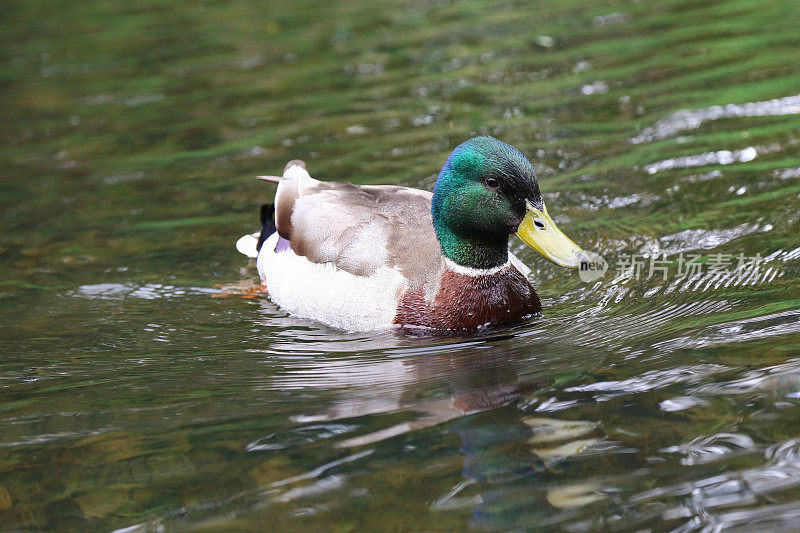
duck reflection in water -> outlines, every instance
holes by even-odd
[[[599,424],[591,421],[560,420],[536,413],[537,396],[548,392],[555,378],[553,373],[519,376],[524,363],[530,368],[530,354],[545,351],[546,347],[525,346],[525,355],[490,345],[496,338],[461,348],[446,347],[448,352],[389,359],[315,361],[314,378],[322,388],[334,388],[342,391],[324,412],[295,417],[295,422],[304,423],[338,420],[372,414],[411,411],[417,414],[416,418],[338,442],[336,447],[352,449],[375,444],[391,438],[443,424],[460,438],[460,452],[464,455],[463,479],[432,503],[433,511],[472,507],[473,526],[491,528],[534,525],[538,517],[552,516],[564,510],[604,499],[598,487],[591,484],[562,486],[561,481],[567,459],[599,451],[605,447]],[[308,374],[295,374],[276,378],[284,386],[309,386]]]

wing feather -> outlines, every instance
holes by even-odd
[[[315,263],[330,263],[340,269],[358,276],[370,276],[384,266],[399,270],[414,290],[430,280],[435,284],[443,267],[441,249],[433,228],[430,192],[402,186],[355,185],[345,182],[325,182],[314,179],[308,174],[302,161],[296,160],[289,163],[279,184],[275,199],[276,224],[279,235],[289,241],[293,251]],[[525,275],[530,271],[513,256],[512,264]]]
[[[432,196],[429,192],[401,186],[359,186],[344,182],[322,182],[311,177],[302,161],[295,160],[288,163],[275,195],[275,214],[277,231],[281,237],[290,241],[292,251],[315,263],[330,263],[343,270],[359,276],[369,276],[385,265],[397,269],[414,285],[421,283],[431,275],[438,272],[442,262],[440,248],[433,229],[430,209]]]

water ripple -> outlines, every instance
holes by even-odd
[[[748,394],[760,391],[767,392],[774,396],[784,396],[800,390],[800,359],[790,359],[784,363],[756,370],[746,371],[739,379],[714,383],[702,384],[693,388],[692,393],[699,396],[722,396]]]
[[[677,111],[658,121],[651,127],[644,128],[641,133],[629,140],[634,144],[645,143],[663,139],[684,131],[698,128],[705,122],[726,118],[788,115],[800,113],[800,94],[777,99],[741,104],[718,105],[692,110],[685,109]]]
[[[792,310],[748,319],[722,323],[705,328],[699,332],[691,335],[685,335],[657,343],[653,347],[663,350],[672,351],[681,348],[695,348],[726,344],[732,344],[790,334],[800,332],[800,310]]]
[[[106,283],[90,285],[83,285],[68,294],[75,296],[95,299],[116,300],[131,298],[150,300],[159,299],[179,298],[190,295],[212,294],[219,293],[217,289],[197,287],[182,287],[164,284],[152,283],[139,284],[131,282],[124,283]]]
[[[662,171],[668,170],[688,168],[711,165],[726,165],[737,162],[748,162],[754,160],[760,155],[764,155],[781,151],[782,147],[778,142],[763,146],[751,146],[738,150],[731,151],[727,150],[712,151],[666,159],[651,163],[643,166],[644,170],[649,174],[655,174]]]
[[[631,394],[645,392],[679,383],[699,383],[708,377],[725,371],[729,368],[722,365],[708,364],[704,365],[697,365],[646,372],[639,376],[623,380],[604,381],[590,384],[571,387],[565,389],[566,392],[595,392],[612,393],[616,395],[625,394]]]
[[[755,441],[747,435],[731,433],[722,433],[706,437],[697,437],[688,443],[676,446],[672,446],[662,449],[662,453],[675,453],[683,455],[680,461],[683,465],[691,466],[691,465],[708,463],[738,453],[746,453],[756,449]]]
[[[763,497],[800,486],[800,464],[797,460],[800,443],[797,438],[792,438],[767,448],[763,453],[765,461],[761,466],[701,478],[694,481],[648,490],[630,497],[629,502],[637,506],[642,505],[649,508],[658,508],[658,502],[666,503],[678,498],[681,504],[663,509],[661,516],[663,520],[689,519],[679,530],[690,530],[716,531],[739,525],[749,525],[748,530],[777,530],[770,526],[783,525],[782,529],[800,516],[800,506],[795,502],[784,505],[772,505],[746,508],[763,501]],[[721,434],[695,442],[693,446],[674,447],[688,453],[694,462],[685,464],[699,464],[724,458],[733,453],[753,453],[756,447],[748,436],[730,434]],[[744,507],[733,511],[719,513],[719,509],[733,506]],[[760,522],[760,527],[751,527]]]

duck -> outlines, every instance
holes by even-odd
[[[262,180],[278,183],[273,202],[261,206],[261,230],[241,237],[235,247],[246,256],[255,259],[260,281],[271,299],[289,314],[318,321],[339,329],[358,332],[392,328],[449,331],[473,331],[516,323],[542,312],[541,301],[528,277],[531,270],[508,249],[512,234],[555,264],[568,269],[578,269],[586,253],[559,229],[546,209],[532,162],[518,149],[493,137],[479,135],[455,146],[439,172],[432,192],[397,185],[357,185],[347,182],[321,181],[311,177],[303,160],[293,160],[286,164],[282,176],[258,176]]]

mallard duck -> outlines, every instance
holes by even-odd
[[[467,140],[452,151],[438,175],[433,193],[403,186],[356,185],[345,182],[323,182],[311,177],[300,159],[288,162],[281,177],[260,176],[278,183],[274,203],[261,206],[262,231],[243,236],[236,244],[240,252],[257,259],[257,268],[263,284],[275,303],[296,316],[314,319],[338,328],[355,331],[394,327],[445,330],[476,330],[491,325],[506,325],[542,311],[540,300],[527,278],[530,270],[508,250],[508,239],[513,234],[557,265],[577,269],[584,251],[558,229],[545,207],[532,163],[519,150],[493,137],[483,136]]]

